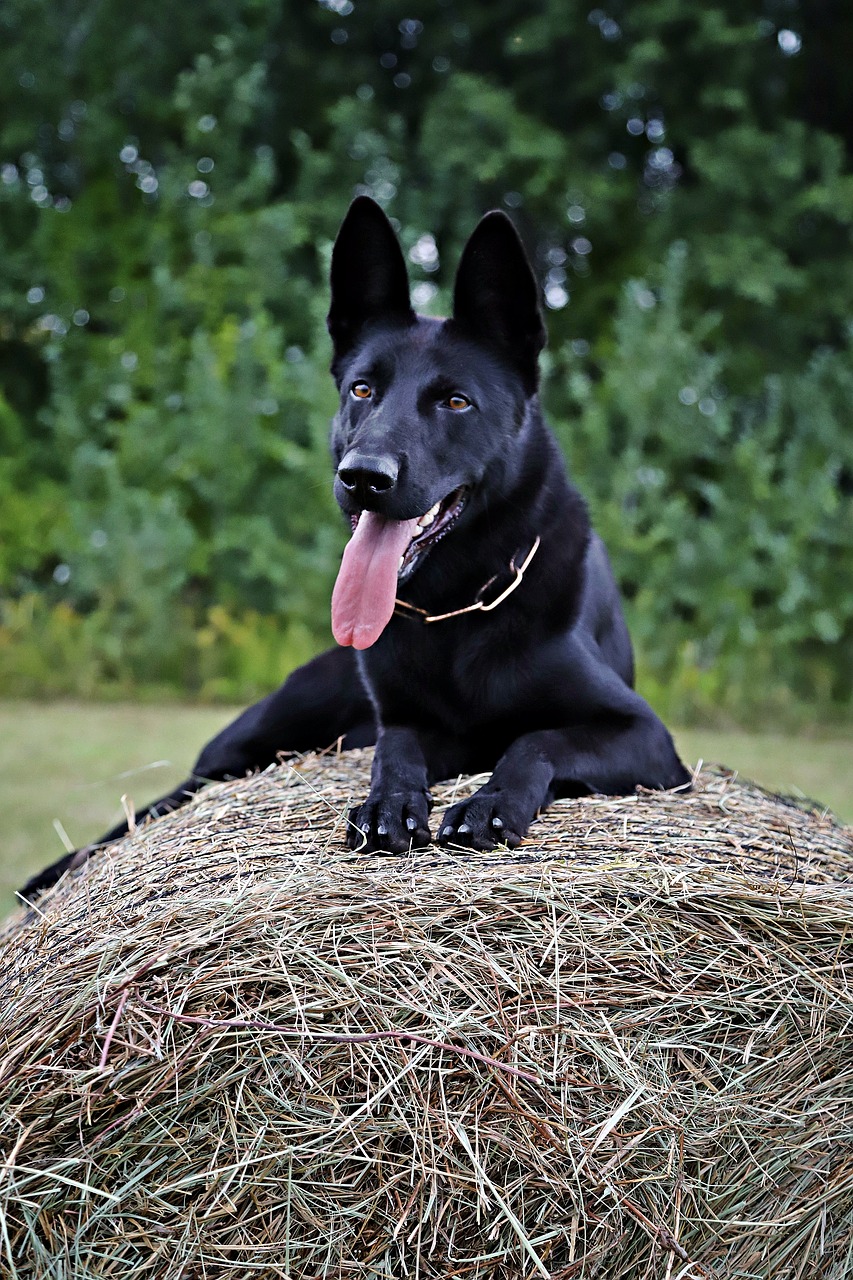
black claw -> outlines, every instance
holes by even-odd
[[[503,829],[504,825],[503,821],[498,817],[493,817],[491,820],[491,824],[494,828],[499,829]]]
[[[458,834],[467,834],[471,832],[471,827],[466,823],[461,823],[458,828]]]
[[[417,828],[417,823],[415,819],[409,816],[406,820],[406,826],[407,830],[411,833],[415,832]]]

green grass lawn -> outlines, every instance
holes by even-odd
[[[231,709],[174,706],[5,702],[0,703],[0,914],[13,905],[12,892],[30,873],[61,855],[64,848],[57,824],[75,847],[96,837],[122,817],[121,796],[126,793],[139,808],[183,779],[200,746],[234,716]],[[694,729],[675,732],[682,757],[693,765],[699,758],[725,764],[772,788],[809,795],[825,804],[846,821],[853,822],[853,732],[823,738],[730,732],[722,733]]]

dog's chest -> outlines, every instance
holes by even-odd
[[[515,733],[524,731],[528,717],[541,723],[544,709],[536,675],[527,653],[519,653],[500,629],[476,618],[432,625],[408,618],[396,620],[363,662],[362,671],[383,723],[411,723],[464,738],[512,721]]]

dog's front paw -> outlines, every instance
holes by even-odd
[[[429,813],[432,803],[431,797],[427,791],[416,791],[411,793],[395,792],[387,794],[370,795],[364,805],[352,807],[349,816],[347,843],[349,848],[366,853],[383,852],[393,854],[404,854],[415,848],[424,848],[430,844]]]
[[[472,797],[453,806],[444,814],[436,841],[443,846],[451,845],[478,850],[490,850],[501,844],[514,849],[525,835],[532,819],[524,814],[520,805],[502,792],[477,791]]]

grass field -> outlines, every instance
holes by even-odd
[[[233,717],[234,710],[177,706],[0,702],[0,915],[13,905],[13,891],[30,873],[63,853],[62,832],[75,847],[96,837],[121,817],[121,796],[126,793],[138,808],[181,781],[201,745]],[[817,799],[853,824],[853,732],[825,738],[725,732],[675,731],[682,757],[692,765],[700,758],[725,764],[776,790],[797,792]]]

